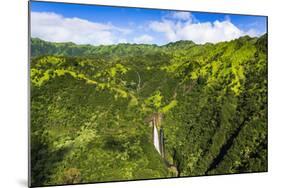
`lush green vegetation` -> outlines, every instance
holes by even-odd
[[[76,45],[72,43],[51,43],[36,39],[31,39],[31,157],[32,185],[43,185],[94,182],[168,177],[267,171],[267,34],[258,38],[243,37],[232,41],[213,44],[197,45],[190,41],[180,41],[162,46],[150,45],[123,44],[104,46]],[[152,142],[152,128],[148,126],[147,118],[157,113],[163,117],[160,124],[165,134],[165,159],[163,159],[155,149]]]

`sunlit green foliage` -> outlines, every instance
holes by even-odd
[[[177,176],[190,176],[214,174],[267,171],[267,34],[258,38],[243,37],[232,41],[213,44],[197,45],[190,41],[180,41],[162,46],[151,45],[124,44],[104,46],[77,45],[72,43],[49,43],[36,38],[31,41],[31,131],[31,145],[32,185],[45,185],[141,179]],[[152,131],[146,119],[154,114],[162,114],[161,126],[165,134],[165,159],[163,159],[155,149],[152,142]]]

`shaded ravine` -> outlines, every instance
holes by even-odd
[[[240,125],[234,132],[226,142],[221,148],[219,154],[215,157],[213,161],[205,173],[205,175],[209,175],[207,174],[218,166],[218,165],[223,159],[226,154],[233,144],[234,139],[238,136],[242,128],[244,127],[246,121],[247,122],[253,114],[252,112],[251,115],[248,116],[248,118],[244,119],[242,123]]]

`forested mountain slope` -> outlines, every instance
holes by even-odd
[[[78,45],[71,43],[52,43],[35,38],[31,39],[31,141],[32,185],[48,185],[60,183],[69,183],[92,182],[168,177],[267,171],[267,34],[258,38],[242,37],[232,41],[213,44],[198,45],[190,41],[180,41],[162,46],[152,45],[124,44],[102,46]],[[157,115],[161,115],[160,124],[165,134],[165,159],[163,159],[155,149],[152,142],[152,128],[148,126],[147,118]]]

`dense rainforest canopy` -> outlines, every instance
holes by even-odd
[[[113,181],[122,180],[158,178],[267,171],[267,34],[257,38],[245,36],[235,40],[213,44],[198,45],[190,41],[179,41],[162,46],[138,44],[125,44],[98,46],[46,42],[37,38],[31,38],[31,60],[30,65],[31,99],[31,164],[32,186],[45,185]],[[152,140],[152,129],[145,119],[159,113],[162,117],[160,125],[164,132],[165,158],[161,157],[154,147]]]

